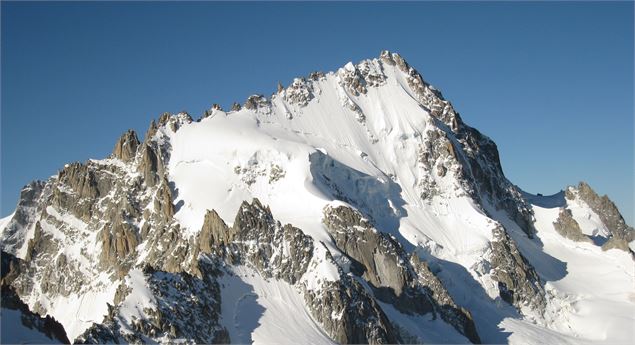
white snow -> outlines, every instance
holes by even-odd
[[[273,279],[265,280],[254,270],[243,266],[235,268],[220,279],[221,291],[221,309],[222,317],[221,324],[228,329],[232,342],[245,344],[249,343],[260,344],[334,344],[315,322],[306,308],[304,300],[295,287],[284,282]]]
[[[552,226],[558,216],[559,208],[545,208],[534,205],[538,236],[543,244],[543,251],[557,260],[564,262],[566,266],[566,273],[561,279],[548,281],[547,288],[553,297],[547,317],[547,327],[553,331],[548,333],[551,338],[559,334],[564,334],[561,341],[566,343],[571,336],[578,341],[586,340],[595,343],[617,344],[628,343],[632,344],[635,339],[634,327],[635,323],[635,264],[628,253],[614,249],[605,252],[598,246],[592,243],[574,242],[559,235]],[[584,209],[578,204],[567,200],[567,206],[579,215],[583,213],[591,216],[589,223],[578,221],[584,233],[591,234],[598,228],[598,223],[592,219],[596,217],[588,208]],[[551,268],[539,266],[540,262],[529,256],[530,261],[539,273]],[[524,337],[517,334],[518,339]]]

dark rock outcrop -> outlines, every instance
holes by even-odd
[[[420,315],[432,312],[440,315],[442,319],[449,323],[474,343],[480,343],[480,339],[477,333],[471,314],[466,310],[457,306],[441,283],[429,269],[425,263],[420,261],[416,255],[408,256],[402,246],[393,238],[376,230],[360,213],[347,206],[325,208],[323,221],[338,248],[353,261],[351,271],[364,278],[372,288],[375,296],[381,301],[392,304],[403,313]]]
[[[154,147],[146,143],[141,149],[141,160],[139,164],[139,171],[143,176],[147,185],[151,187],[155,186],[158,183],[163,172],[163,167],[162,163],[161,158],[156,152]]]
[[[490,264],[492,268],[492,276],[494,280],[498,282],[498,286],[501,299],[513,305],[521,312],[523,307],[528,307],[540,314],[544,312],[546,306],[545,293],[540,278],[534,269],[528,262],[518,249],[516,244],[503,227],[499,225],[493,231],[493,239],[490,244],[491,250]]]
[[[357,67],[350,63],[344,67],[339,69],[338,72],[339,82],[342,87],[353,96],[358,96],[361,94],[366,94],[367,91],[366,86],[366,81],[361,74]]]
[[[562,208],[557,219],[553,224],[555,229],[558,233],[564,237],[577,242],[592,242],[587,236],[583,234],[577,221],[573,218],[571,210],[564,208]]]
[[[140,143],[137,137],[136,132],[132,130],[129,130],[123,134],[116,143],[112,153],[114,157],[120,159],[125,162],[129,162],[129,161],[134,159],[137,151],[137,149]]]
[[[270,106],[270,102],[264,96],[260,95],[251,95],[253,96],[249,96],[245,102],[244,107],[247,109],[252,110],[256,110],[263,107],[268,107]]]
[[[122,220],[112,224],[108,224],[100,231],[100,237],[102,245],[101,260],[102,265],[106,268],[113,267],[117,267],[120,276],[124,276],[128,269],[122,269],[122,266],[127,262],[131,255],[135,254],[136,248],[139,242],[137,231],[133,226]]]
[[[620,249],[628,252],[632,252],[628,245],[631,241],[635,240],[635,229],[627,225],[618,209],[612,201],[605,195],[600,197],[586,182],[580,182],[577,187],[570,187],[565,192],[565,198],[572,200],[578,197],[588,205],[599,217],[602,222],[608,229],[610,233],[609,239],[601,248],[607,250],[613,248]]]
[[[342,344],[392,344],[400,342],[399,336],[381,309],[377,302],[366,293],[363,287],[358,281],[342,276],[338,282],[325,282],[319,291],[304,289],[305,300],[314,317],[333,340]]]
[[[292,83],[288,88],[284,89],[284,99],[291,104],[295,104],[301,107],[307,105],[314,97],[313,92],[313,88],[312,83],[308,82],[303,78],[295,78]]]
[[[144,143],[147,143],[152,140],[152,139],[156,134],[158,130],[158,128],[154,119],[153,119],[150,124],[145,136],[144,141]]]

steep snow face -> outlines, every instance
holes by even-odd
[[[290,88],[274,95],[270,101],[253,109],[244,108],[228,114],[215,109],[208,118],[182,126],[177,132],[165,131],[172,148],[169,162],[170,180],[174,182],[177,210],[175,217],[193,234],[200,229],[205,212],[209,209],[216,209],[223,219],[231,219],[242,201],[256,197],[269,206],[281,221],[299,227],[317,240],[330,242],[320,223],[322,209],[333,200],[341,200],[351,204],[370,217],[379,229],[403,238],[410,246],[425,246],[443,256],[470,266],[485,251],[491,236],[492,226],[483,212],[466,193],[458,178],[458,162],[452,151],[430,172],[423,170],[421,161],[422,148],[429,140],[434,145],[451,145],[453,138],[451,132],[425,109],[414,96],[403,72],[377,59],[365,61],[356,66],[349,64],[335,73],[329,73],[316,80],[296,80]],[[365,85],[365,93],[356,92],[347,81],[357,70],[381,75],[377,86]],[[305,103],[295,103],[290,96],[301,84],[313,97]],[[425,185],[434,182],[439,193],[433,196]],[[443,139],[428,138],[432,133]]]

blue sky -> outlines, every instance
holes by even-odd
[[[334,70],[348,62],[375,57],[384,49],[399,52],[451,101],[466,122],[497,141],[505,174],[513,182],[529,192],[552,193],[584,179],[599,193],[609,195],[618,205],[628,222],[633,224],[633,2],[436,3],[177,3],[155,2],[10,3],[2,1],[1,36],[1,159],[2,216],[13,212],[21,187],[31,180],[50,177],[67,162],[107,157],[120,134],[130,127],[144,134],[149,122],[164,112],[188,111],[195,118],[215,102],[227,107],[234,101],[242,102],[253,93],[272,94],[278,81],[287,84],[294,78],[316,70]]]

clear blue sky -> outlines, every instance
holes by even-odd
[[[151,120],[166,111],[187,111],[196,118],[214,102],[226,107],[254,93],[272,94],[279,79],[285,84],[314,70],[332,71],[348,62],[377,56],[384,49],[400,52],[428,81],[439,88],[461,114],[465,121],[497,141],[506,176],[528,192],[552,193],[584,179],[600,193],[609,195],[616,202],[629,222],[633,224],[633,3],[550,3],[320,3],[172,3],[154,2],[10,3],[3,1],[1,31],[1,90],[2,216],[9,214],[15,206],[20,188],[31,180],[48,178],[67,162],[107,157],[120,134],[130,127],[143,134]]]

